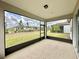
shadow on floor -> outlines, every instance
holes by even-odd
[[[72,40],[70,39],[61,38],[55,37],[47,36],[47,39],[55,40],[64,42],[72,44]]]

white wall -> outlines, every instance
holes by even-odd
[[[78,35],[77,37],[78,33],[77,26],[77,21],[75,16],[73,19],[73,45],[77,52],[78,51],[77,47],[78,49]]]
[[[0,59],[4,59],[5,52],[3,51],[5,50],[4,47],[4,20],[3,11],[0,7]]]
[[[64,33],[70,33],[70,25],[64,25]]]
[[[78,40],[79,42],[78,35],[78,26],[76,18],[76,15],[78,11],[79,7],[79,0],[78,1],[76,7],[74,11],[72,24],[73,29],[72,27],[73,33],[72,35],[73,39],[73,45],[78,58],[79,58],[79,49]]]

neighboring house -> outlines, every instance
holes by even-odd
[[[69,33],[71,35],[69,36],[72,40],[72,19],[70,22],[66,21],[66,22],[57,23],[57,26],[58,25],[63,27],[63,32],[65,33]],[[56,24],[55,24],[55,25],[56,25]]]
[[[70,33],[70,25],[71,27],[70,23],[67,22],[69,21],[63,21],[65,22],[59,21],[58,23],[55,23],[57,21],[54,21],[54,22],[55,24],[52,25],[58,25],[63,28],[64,29],[62,29],[64,33]]]
[[[65,25],[63,27],[64,29],[64,33],[70,33],[70,25]]]

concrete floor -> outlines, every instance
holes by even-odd
[[[77,59],[76,55],[73,48],[72,44],[67,43],[59,41],[52,40],[46,39],[43,40],[37,43],[22,49],[7,56],[6,57],[5,59]]]

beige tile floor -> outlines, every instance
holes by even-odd
[[[41,41],[32,45],[22,49],[9,55],[4,58],[7,59],[77,59],[76,55],[73,48],[72,44],[67,43],[59,41],[52,40],[46,39],[45,39]]]

